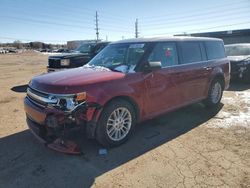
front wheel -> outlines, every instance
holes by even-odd
[[[217,79],[213,81],[210,87],[207,99],[205,100],[205,104],[209,107],[214,107],[218,106],[221,100],[223,92],[223,85],[221,80],[219,79]]]
[[[135,115],[135,111],[132,105],[124,100],[118,99],[111,102],[105,107],[104,108],[97,125],[97,128],[96,137],[99,143],[105,146],[110,147],[117,146],[121,144],[127,140],[132,131],[135,124],[136,119]]]

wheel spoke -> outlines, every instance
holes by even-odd
[[[118,139],[118,130],[115,130],[115,138]]]
[[[121,136],[121,130],[118,130],[118,138],[122,137]]]
[[[114,118],[115,121],[117,118],[117,112],[116,110],[113,112]]]
[[[116,129],[115,128],[113,125],[108,131],[109,134]]]
[[[121,116],[123,118],[125,118],[127,116],[127,112],[124,110],[123,109]]]

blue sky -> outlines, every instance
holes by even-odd
[[[139,32],[139,37],[162,36],[170,36],[174,34],[229,30],[250,28],[250,0],[220,0],[211,0],[207,1],[195,0],[184,1],[178,0],[166,1],[168,0],[156,0],[152,1],[146,0],[119,0],[71,0],[0,0],[0,42],[11,42],[18,39],[24,42],[33,41],[41,41],[51,43],[64,43],[69,40],[88,39],[95,39],[95,11],[98,11],[100,32],[100,38],[104,40],[107,38],[112,41],[124,38],[133,38],[135,35],[134,27],[136,18],[138,18]]]

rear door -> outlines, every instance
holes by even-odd
[[[193,101],[195,101],[206,97],[206,93],[209,81],[210,69],[212,68],[208,67],[207,59],[205,49],[203,43],[198,41],[184,41],[182,42],[178,42],[178,48],[180,56],[180,60],[181,68],[180,70],[178,79],[181,84],[180,86],[181,90],[181,96],[185,104],[186,103],[190,103]]]

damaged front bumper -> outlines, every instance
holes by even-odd
[[[87,138],[94,138],[97,118],[97,114],[101,108],[101,106],[95,103],[88,103],[84,102],[79,105],[73,110],[69,112],[50,106],[42,106],[38,104],[31,98],[28,95],[24,100],[24,106],[26,114],[27,119],[27,123],[31,131],[35,136],[40,141],[47,146],[52,149],[61,152],[71,154],[80,154],[79,148],[75,142],[68,140],[66,136],[68,131],[79,129],[85,129],[87,134]]]
[[[246,64],[244,62],[241,62],[237,63],[233,63],[231,67],[231,78],[232,80],[236,80],[240,79],[241,80],[250,81],[250,63]]]

